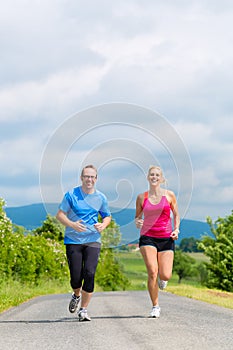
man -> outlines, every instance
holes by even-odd
[[[97,180],[97,169],[92,165],[87,165],[82,170],[80,178],[83,185],[74,188],[65,194],[61,203],[56,217],[66,227],[65,232],[64,243],[66,246],[66,252],[70,273],[70,282],[73,292],[71,300],[69,304],[69,310],[72,314],[77,310],[81,300],[81,306],[78,312],[79,321],[92,321],[88,315],[87,308],[91,299],[94,289],[94,279],[100,251],[101,243],[101,232],[111,223],[111,215],[105,195],[94,188]],[[99,214],[102,219],[101,222],[97,222]]]

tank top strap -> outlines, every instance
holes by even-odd
[[[148,191],[147,191],[145,192],[144,193],[144,198],[142,207],[144,208],[146,200],[148,199],[148,194],[149,196]]]

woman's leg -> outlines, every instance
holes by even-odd
[[[159,276],[161,280],[167,281],[171,278],[172,274],[173,263],[174,257],[174,252],[171,250],[167,251],[158,252],[158,264]]]
[[[150,297],[152,302],[152,306],[154,306],[158,305],[158,287],[157,283],[158,267],[157,254],[157,250],[155,247],[151,246],[147,245],[149,246],[142,246],[140,247],[140,251],[142,255],[147,269],[148,277],[148,289]]]

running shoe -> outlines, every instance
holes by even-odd
[[[161,310],[159,306],[154,306],[153,305],[152,310],[150,314],[150,317],[155,318],[159,318],[160,316],[160,310]]]
[[[80,296],[77,297],[74,292],[72,295],[72,297],[69,304],[69,309],[70,313],[74,313],[77,309],[81,298],[80,297]]]
[[[91,321],[91,319],[88,315],[87,313],[87,309],[83,309],[85,308],[81,309],[80,309],[78,313],[78,317],[80,322],[89,321]]]
[[[160,280],[158,277],[158,283],[159,289],[164,290],[167,286],[168,281]]]

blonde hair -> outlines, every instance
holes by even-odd
[[[151,165],[148,170],[148,176],[149,176],[152,169],[156,169],[160,171],[162,178],[162,183],[166,183],[167,182],[163,174],[163,172],[161,168],[159,166]]]

